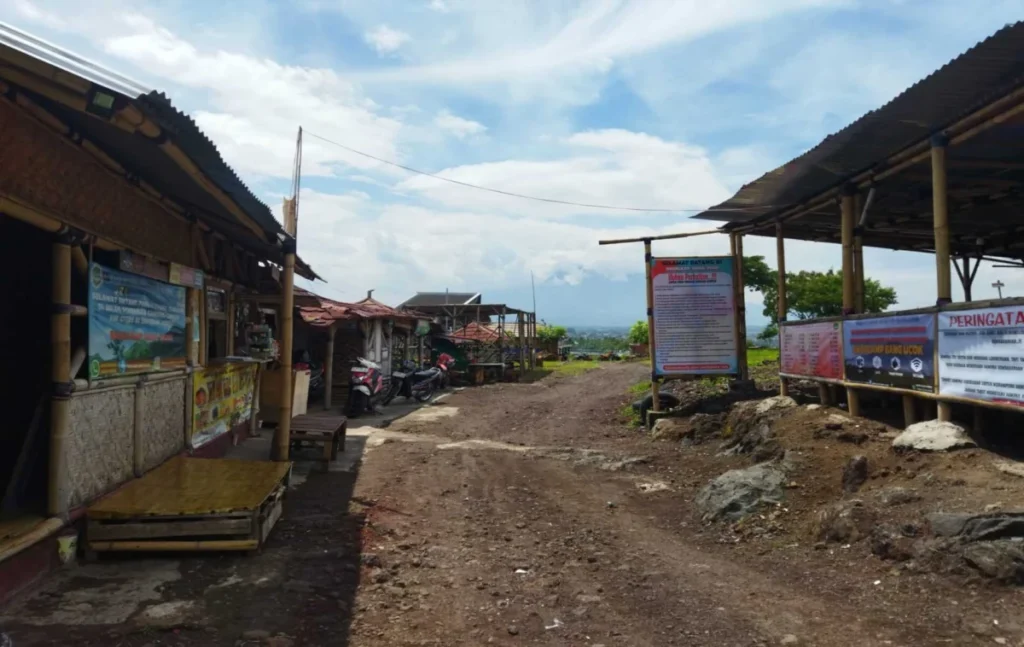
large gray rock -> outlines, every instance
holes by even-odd
[[[844,469],[842,477],[843,490],[848,493],[852,493],[857,492],[868,479],[869,475],[869,466],[868,459],[864,455],[853,456]]]
[[[876,524],[877,514],[875,510],[860,500],[847,500],[835,503],[820,510],[813,521],[813,534],[815,539],[819,541],[843,543],[853,543],[870,536]]]
[[[963,549],[963,559],[972,567],[985,576],[1002,582],[1016,584],[1024,583],[1024,550],[1019,541],[994,541],[970,544]]]
[[[988,514],[948,513],[934,513],[927,516],[927,520],[933,534],[939,537],[955,538],[968,542],[974,542],[1001,539],[1024,539],[1024,513],[1001,512]]]
[[[765,463],[742,469],[731,470],[715,478],[698,493],[696,503],[705,521],[714,521],[718,520],[737,521],[758,510],[762,505],[782,503],[785,496],[786,475],[782,468],[775,464]]]
[[[691,432],[690,426],[687,420],[679,418],[662,418],[656,421],[651,431],[651,438],[655,440],[665,440],[678,441]]]
[[[947,451],[960,448],[977,446],[975,442],[969,437],[964,428],[951,422],[932,420],[912,425],[894,439],[892,445],[897,450],[942,451]]]

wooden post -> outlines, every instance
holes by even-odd
[[[406,332],[404,352],[403,355],[403,360],[407,361],[411,360],[412,352],[413,330],[411,329]]]
[[[226,325],[227,329],[226,338],[226,356],[235,356],[236,332],[236,308],[237,304],[233,289],[228,289],[226,293],[227,320]]]
[[[931,154],[933,201],[933,220],[937,278],[937,305],[942,306],[951,302],[950,243],[946,164],[946,148],[947,142],[944,137],[937,136],[932,139]],[[952,404],[940,401],[937,405],[937,419],[944,421],[952,420]]]
[[[69,489],[66,456],[66,446],[69,428],[69,407],[71,391],[70,363],[71,359],[70,337],[71,259],[72,235],[63,232],[52,246],[52,273],[51,348],[52,355],[51,372],[52,389],[49,459],[48,509],[49,515],[67,518]]]
[[[647,316],[648,324],[649,348],[651,371],[652,411],[660,412],[660,386],[657,374],[655,328],[654,315],[654,294],[652,276],[652,269],[653,257],[651,251],[651,239],[644,239],[644,251],[646,286]],[[642,422],[647,425],[648,420]]]
[[[854,387],[846,387],[847,403],[848,414],[853,417],[860,417],[860,406],[859,393]]]
[[[854,205],[854,215],[855,221],[854,225],[853,252],[853,266],[855,277],[855,283],[854,308],[856,313],[861,314],[865,312],[865,300],[866,278],[864,273],[863,250],[863,227],[858,219],[864,208],[860,193],[856,195]]]
[[[207,366],[209,362],[208,352],[209,348],[209,341],[208,304],[208,294],[204,280],[204,286],[199,291],[200,338],[199,345],[199,361],[202,366]]]
[[[519,350],[519,370],[520,378],[525,378],[526,370],[525,345],[525,318],[522,312],[517,313],[518,342]]]
[[[280,369],[282,371],[279,419],[275,432],[271,459],[277,461],[289,461],[290,435],[293,396],[292,381],[293,334],[295,242],[293,238],[286,242],[282,288],[283,296],[281,310],[281,346]]]
[[[332,324],[328,331],[324,364],[324,376],[325,382],[324,405],[324,409],[330,409],[332,405],[333,373],[334,363],[336,328],[337,324]],[[408,354],[408,348],[406,348],[406,354]]]
[[[818,383],[819,398],[821,405],[825,406],[829,406],[832,401],[830,389],[828,384],[822,383]]]
[[[737,355],[739,379],[745,381],[749,378],[747,355],[746,313],[745,302],[745,288],[743,278],[743,241],[742,234],[736,233],[734,237],[734,261],[733,276],[735,299],[735,312],[737,347]]]
[[[856,299],[854,257],[853,251],[854,243],[855,214],[854,209],[854,195],[851,189],[846,189],[841,199],[842,262],[843,314],[851,314],[855,312],[855,303]]]
[[[902,399],[905,427],[909,427],[917,422],[917,412],[916,399],[911,395],[903,395]]]
[[[782,335],[782,324],[786,321],[788,312],[788,300],[786,276],[785,246],[784,231],[782,221],[776,223],[777,271],[777,322],[780,353],[780,371],[781,369]],[[780,377],[780,395],[785,396],[789,394],[787,378]]]

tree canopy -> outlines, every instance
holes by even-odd
[[[558,342],[567,336],[567,329],[562,326],[550,326],[546,325],[542,327],[538,327],[536,334],[538,339],[543,342]]]
[[[631,326],[628,335],[628,340],[630,344],[645,344],[649,343],[649,337],[648,322],[645,320],[640,320]]]
[[[832,270],[826,272],[806,271],[786,274],[788,318],[807,319],[842,315],[842,273]],[[746,288],[762,293],[764,304],[763,314],[772,323],[758,336],[763,339],[777,337],[778,272],[769,268],[762,256],[744,257],[743,275]],[[875,279],[865,279],[864,312],[873,313],[883,312],[897,303],[897,296],[894,289],[883,285]]]

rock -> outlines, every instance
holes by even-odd
[[[894,439],[892,445],[897,451],[908,450],[931,451],[949,451],[954,449],[977,446],[975,442],[969,437],[964,428],[951,422],[932,420],[912,425]]]
[[[705,521],[723,520],[736,521],[754,512],[763,505],[781,503],[785,496],[786,475],[780,467],[772,464],[760,464],[752,467],[728,471],[714,479],[699,492],[696,501]]]
[[[860,445],[868,440],[868,434],[856,431],[842,431],[836,435],[836,441]]]
[[[507,633],[510,635],[515,636],[519,634],[519,630],[517,626],[513,625],[510,625],[507,629]]]
[[[887,524],[876,527],[871,534],[871,552],[882,559],[901,562],[911,560],[914,554],[913,540],[905,535],[902,531],[898,531],[892,526]]]
[[[383,566],[382,560],[377,554],[371,553],[365,553],[360,556],[361,563],[365,566],[379,568]]]
[[[986,514],[945,513],[933,513],[926,517],[933,534],[940,537],[953,537],[970,542],[1016,538],[1024,538],[1024,513],[998,512]]]
[[[387,582],[392,578],[389,572],[385,570],[379,570],[374,573],[372,577],[372,581],[377,584],[382,584]]]
[[[729,415],[723,436],[727,438],[721,449],[728,454],[738,454],[753,453],[756,449],[772,440],[772,424],[785,413],[797,406],[795,401],[787,396],[777,396],[763,400],[740,401],[734,405]],[[768,454],[778,453],[773,451]]]
[[[1011,475],[1019,477],[1024,477],[1024,463],[1015,461],[1001,460],[997,460],[993,464],[998,471]]]
[[[852,493],[857,492],[868,479],[869,473],[869,466],[867,458],[861,455],[852,457],[844,469],[842,477],[842,483],[844,491],[848,493]]]
[[[241,637],[245,640],[264,640],[270,638],[270,632],[263,630],[251,630],[243,633]]]
[[[1011,541],[993,541],[987,542],[973,543],[964,548],[963,555],[964,560],[972,567],[985,576],[1005,583],[1016,584],[1024,583],[1024,551],[1019,542]]]
[[[921,495],[914,491],[903,487],[891,487],[878,492],[877,498],[880,503],[885,506],[892,507],[920,501],[922,499]]]
[[[870,536],[876,524],[877,516],[876,511],[859,500],[849,500],[839,502],[822,509],[816,516],[813,522],[812,529],[814,538],[820,541],[833,542],[846,544],[855,542]]]
[[[798,637],[792,634],[786,634],[780,641],[780,645],[798,645],[800,641]]]
[[[655,422],[650,434],[652,439],[657,440],[663,440],[678,441],[691,433],[690,426],[686,420],[677,418],[661,418]]]

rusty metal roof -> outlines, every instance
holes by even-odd
[[[827,191],[842,186],[855,176],[873,170],[880,171],[882,163],[896,153],[927,140],[967,115],[1024,86],[1024,21],[1007,26],[906,90],[887,104],[866,114],[842,130],[827,137],[813,149],[744,186],[730,199],[696,216],[701,219],[727,221],[733,226],[760,218],[770,219],[785,209],[800,205]]]
[[[400,321],[413,321],[417,319],[429,319],[429,315],[407,310],[398,310],[370,298],[354,303],[346,303],[327,298],[296,286],[294,291],[298,301],[297,309],[301,318],[308,324],[318,327],[328,327],[338,321],[389,319]]]

